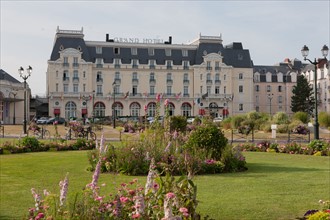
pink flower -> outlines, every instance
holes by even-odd
[[[42,213],[38,213],[38,214],[35,219],[37,220],[38,219],[44,218],[44,214]]]
[[[157,190],[159,189],[159,184],[155,183],[154,182],[153,187],[156,191]]]
[[[165,107],[167,107],[169,103],[169,100],[167,98],[164,102]]]
[[[173,198],[175,198],[175,194],[172,192],[170,192],[166,194],[166,197],[170,199]]]
[[[183,213],[188,212],[188,209],[184,207],[182,207],[178,210]]]
[[[68,178],[68,174],[67,174],[64,180],[65,181],[60,181],[59,185],[60,185],[61,188],[60,193],[60,206],[64,205],[64,203],[66,199],[68,188],[69,181]]]
[[[141,217],[142,216],[138,213],[134,214],[132,216],[133,219],[137,219]]]
[[[144,106],[144,110],[146,113],[147,109],[147,105]]]
[[[126,203],[129,199],[126,197],[120,197],[120,200],[122,203]]]

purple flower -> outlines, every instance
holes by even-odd
[[[68,178],[68,174],[67,174],[64,180],[65,181],[60,181],[59,185],[60,185],[61,188],[60,193],[60,206],[64,206],[63,205],[66,199],[68,188],[69,181]]]

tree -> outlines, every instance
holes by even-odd
[[[309,114],[310,115],[312,115],[313,110],[315,102],[314,94],[313,89],[309,84],[306,78],[302,75],[298,75],[297,80],[297,84],[294,86],[292,91],[293,95],[291,98],[291,108],[292,112],[305,112]]]

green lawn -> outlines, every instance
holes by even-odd
[[[317,209],[319,200],[330,200],[330,157],[323,157],[268,153],[244,152],[247,159],[249,170],[243,173],[199,176],[194,178],[198,188],[199,210],[203,215],[207,214],[214,219],[294,219],[301,216],[309,209]],[[23,215],[27,213],[28,207],[33,207],[33,200],[30,190],[33,186],[41,192],[44,188],[56,193],[59,189],[58,183],[69,171],[69,195],[81,189],[91,181],[92,173],[86,171],[88,164],[86,151],[76,151],[74,152],[49,152],[7,155],[0,155],[0,167],[1,171],[0,182],[1,197],[0,204],[0,219],[21,219]],[[102,174],[98,183],[106,183],[105,192],[109,193],[114,187],[123,182],[131,181],[135,177],[118,175]],[[146,177],[138,177],[143,186]]]

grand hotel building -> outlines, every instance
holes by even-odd
[[[223,45],[221,36],[200,36],[189,44],[172,44],[172,38],[165,42],[151,39],[135,39],[117,38],[109,39],[109,34],[104,41],[90,41],[84,40],[83,30],[61,30],[57,27],[52,53],[48,62],[47,79],[47,94],[49,98],[49,114],[67,118],[72,117],[112,116],[115,109],[117,116],[154,116],[157,108],[157,96],[160,100],[160,115],[164,114],[164,102],[167,98],[169,102],[169,111],[171,115],[193,116],[207,114],[214,116],[244,113],[254,110],[253,81],[253,64],[251,60],[249,50],[243,48],[242,43],[234,43],[227,45]]]

